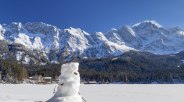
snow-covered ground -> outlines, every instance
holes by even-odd
[[[151,85],[141,85],[131,84],[133,85],[125,84],[110,84],[106,85],[81,85],[81,87],[80,92],[87,102],[184,102],[184,85],[177,84],[175,85],[159,85],[155,84]],[[26,102],[45,101],[53,96],[53,90],[56,85],[55,84],[45,85],[22,84],[0,84],[0,102],[22,102],[22,101]]]

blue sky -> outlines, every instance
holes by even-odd
[[[0,23],[6,23],[8,24],[15,21],[16,22],[43,22],[58,26],[58,27],[63,28],[74,27],[81,28],[91,33],[98,31],[102,31],[105,32],[113,28],[119,27],[123,25],[130,25],[136,23],[140,21],[149,20],[156,20],[162,25],[167,27],[178,26],[184,27],[184,12],[183,14],[184,6],[184,0],[0,0]]]

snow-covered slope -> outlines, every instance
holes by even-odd
[[[177,27],[173,28],[165,28],[155,21],[142,21],[144,22],[137,23],[130,27],[131,26],[124,26],[118,29],[114,29],[107,33],[107,39],[115,43],[122,44],[124,44],[130,47],[132,47],[136,49],[141,51],[145,51],[157,54],[166,54],[177,53],[183,50],[184,50],[184,38],[183,40],[184,35],[183,34],[184,30]]]
[[[0,39],[3,43],[0,44],[1,46],[7,49],[0,51],[1,58],[8,59],[11,54],[17,60],[22,62],[26,64],[33,63],[41,63],[43,64],[49,62],[53,63],[57,63],[64,59],[72,58],[73,56],[77,56],[81,58],[91,58],[89,57],[97,58],[110,57],[114,56],[118,56],[122,54],[127,51],[134,50],[146,51],[151,52],[157,54],[167,54],[176,53],[184,50],[184,30],[178,27],[170,28],[165,28],[155,21],[142,21],[144,22],[137,23],[132,26],[123,26],[119,28],[115,28],[111,30],[106,33],[102,32],[95,32],[94,34],[90,34],[83,30],[79,28],[73,28],[71,27],[67,29],[61,29],[53,25],[47,24],[40,22],[30,22],[25,24],[14,22],[8,25],[4,24],[0,25]]]

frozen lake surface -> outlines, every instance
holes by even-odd
[[[149,85],[139,84],[141,85],[133,84],[109,84],[107,85],[81,85],[80,94],[85,98],[87,102],[184,102],[184,85],[179,84],[175,84],[167,85],[166,84],[160,85],[155,84]],[[53,93],[55,85],[56,84],[44,85],[22,84],[21,84],[0,84],[0,102],[30,102],[41,101],[45,101],[52,97],[54,95]]]

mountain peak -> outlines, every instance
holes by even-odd
[[[132,35],[133,36],[135,36],[135,32],[133,30],[130,26],[121,26],[123,27],[119,28],[120,33],[128,33]]]
[[[13,28],[14,27],[18,29],[22,28],[22,23],[20,22],[13,22],[10,24]]]
[[[163,26],[161,25],[156,21],[154,20],[145,20],[145,21],[134,24],[132,27],[144,26],[147,25],[145,26],[150,25],[152,25],[158,28],[161,28]]]
[[[83,30],[79,28],[77,28],[69,27],[68,29],[64,29],[64,32],[66,32],[76,36],[79,35],[90,35],[90,34]]]
[[[120,55],[126,51],[133,50],[137,50],[150,52],[158,54],[167,54],[179,52],[184,50],[184,30],[177,28],[167,29],[169,28],[163,28],[160,24],[155,21],[151,20],[147,20],[136,24],[132,26],[123,26],[118,28],[114,28],[110,31],[106,33],[101,32],[97,32],[92,34],[90,34],[79,28],[75,28],[71,27],[67,29],[61,29],[53,25],[48,24],[41,22],[31,22],[23,24],[19,23],[14,23],[7,25],[0,25],[0,40],[8,41],[7,47],[7,51],[3,52],[0,51],[0,56],[6,53],[11,53],[16,55],[14,56],[18,61],[21,57],[21,61],[24,61],[38,63],[43,59],[42,63],[49,62],[58,61],[62,58],[67,58],[65,59],[72,57],[74,53],[76,56],[80,56],[81,58],[86,57],[92,57],[101,58],[111,56],[115,56]],[[20,45],[24,46],[25,48],[20,49]],[[9,47],[10,45],[15,43],[19,45],[13,45]],[[29,53],[25,52],[29,50]]]

